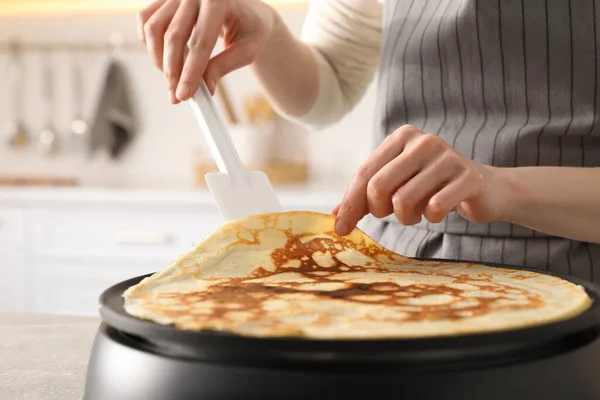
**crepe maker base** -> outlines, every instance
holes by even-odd
[[[137,319],[124,312],[121,294],[149,274],[122,282],[106,290],[100,298],[102,322],[95,338],[87,371],[84,400],[293,399],[365,399],[372,396],[433,400],[507,400],[533,399],[556,400],[600,400],[600,290],[594,285],[568,276],[557,276],[583,286],[594,301],[591,308],[571,319],[546,325],[510,331],[453,337],[395,340],[309,340],[297,338],[251,338],[216,332],[190,332]],[[495,267],[515,268],[487,263]]]

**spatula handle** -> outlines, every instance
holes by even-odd
[[[232,185],[240,183],[249,184],[244,166],[236,150],[229,134],[203,79],[199,88],[189,102],[206,140],[210,151],[215,160],[220,172],[227,174]]]

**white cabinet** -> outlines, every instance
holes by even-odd
[[[46,257],[76,257],[80,258],[91,257],[150,259],[169,257],[188,250],[192,245],[211,233],[222,221],[216,210],[196,211],[184,211],[156,209],[141,209],[130,206],[107,209],[100,206],[93,208],[86,207],[75,209],[36,209],[31,211],[33,222],[35,254]]]
[[[28,275],[25,266],[25,214],[23,210],[18,208],[12,208],[0,208],[0,311],[24,311],[30,308],[30,304],[28,303],[31,299],[28,295],[32,287],[28,287]]]
[[[175,209],[167,210],[160,208],[141,208],[126,204],[119,207],[102,206],[74,208],[36,208],[28,211],[32,221],[28,227],[32,230],[32,265],[35,270],[33,310],[37,312],[82,315],[97,315],[98,298],[102,291],[110,286],[126,279],[158,271],[169,265],[171,261],[208,235],[221,223],[221,217],[215,210],[179,211]]]
[[[121,260],[92,258],[79,260],[74,258],[58,260],[51,259],[38,260],[33,288],[35,292],[33,310],[42,313],[56,313],[74,315],[97,315],[98,299],[102,291],[113,285],[130,278],[158,271],[168,265],[169,260],[164,258],[148,262],[131,261],[125,262]]]

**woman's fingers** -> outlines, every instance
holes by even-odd
[[[178,100],[183,101],[189,99],[199,87],[212,52],[214,48],[226,18],[230,1],[226,0],[209,0],[202,2],[196,26],[190,42],[190,50],[183,67],[180,80],[175,93]]]
[[[355,174],[348,188],[338,211],[337,219],[335,228],[337,233],[341,235],[345,235],[351,232],[359,221],[369,212],[367,197],[367,190],[369,182],[374,175],[382,168],[402,152],[408,141],[421,133],[415,128],[411,126],[404,126],[386,138],[382,143],[367,159]]]
[[[338,204],[332,209],[331,213],[332,215],[337,216],[339,210],[340,204]]]
[[[140,39],[146,43],[152,61],[164,74],[167,81],[170,101],[175,104],[181,101],[189,99],[198,88],[226,18],[231,0],[157,0],[151,4],[138,14],[138,27]],[[239,61],[222,58],[224,62],[223,70],[238,68]],[[243,57],[249,46],[242,46],[232,50],[233,56]],[[191,35],[190,50],[186,58],[187,44]]]
[[[176,12],[179,5],[179,1],[172,0],[166,2],[148,19],[144,25],[144,33],[145,41],[152,61],[162,72],[163,68],[163,50],[165,33],[172,19]]]
[[[173,103],[178,103],[175,95],[175,91],[179,82],[184,62],[184,55],[187,43],[191,35],[198,16],[199,8],[199,4],[198,0],[183,0],[176,12],[164,36],[163,72],[167,81],[167,86],[170,98]]]
[[[199,87],[204,79],[210,91],[214,93],[217,81],[229,72],[249,64],[255,59],[272,30],[273,20],[272,10],[259,1],[209,0],[156,0],[138,14],[138,34],[147,47],[152,61],[165,75],[170,101],[175,104],[190,99]],[[222,33],[225,37],[226,50],[211,61],[211,56],[217,41]]]
[[[168,0],[155,0],[147,6],[137,14],[137,28],[139,39],[145,44],[145,36],[144,27],[149,18]]]
[[[437,135],[425,134],[409,125],[401,128],[387,138],[358,170],[348,188],[343,200],[332,212],[336,217],[336,232],[341,235],[349,233],[363,216],[370,213],[379,218],[383,218],[393,212],[398,220],[407,226],[420,222],[423,215],[431,222],[440,222],[454,209],[473,222],[484,221],[490,218],[490,211],[482,210],[480,197],[486,180],[482,167],[459,154]]]
[[[432,164],[428,166],[396,192],[392,199],[394,213],[397,219],[406,225],[411,225],[420,222],[424,211],[430,200],[440,189],[457,177],[461,175],[465,169],[460,159],[452,153],[446,153],[446,155],[440,157]]]
[[[431,222],[441,222],[449,213],[460,205],[464,201],[476,197],[481,191],[483,187],[483,176],[479,173],[473,170],[467,170],[440,190],[436,194],[432,196],[424,210],[425,217]]]
[[[225,50],[209,60],[204,76],[209,90],[213,95],[216,88],[216,84],[222,77],[235,70],[245,66],[251,64],[258,52],[257,43],[252,37],[245,37],[227,47]]]
[[[422,171],[431,160],[437,158],[443,147],[433,147],[429,142],[428,135],[422,135],[418,139],[414,139],[412,144],[407,144],[405,150],[393,160],[380,169],[370,180],[367,189],[367,200],[369,208],[369,212],[376,217],[382,218],[389,215],[394,211],[392,203],[392,197],[398,190],[402,186]]]

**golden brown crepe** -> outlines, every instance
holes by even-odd
[[[589,307],[591,300],[583,288],[570,282],[544,274],[465,263],[425,262],[395,254],[378,244],[358,228],[343,238],[334,233],[334,216],[311,212],[286,212],[252,216],[227,222],[192,250],[176,259],[168,268],[145,279],[124,293],[125,309],[130,315],[187,330],[216,330],[257,337],[292,336],[317,339],[347,339],[408,338],[470,334],[513,329],[553,322],[575,316]]]

